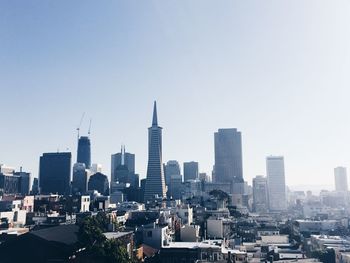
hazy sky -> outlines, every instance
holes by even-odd
[[[147,165],[147,128],[151,125],[153,99],[158,101],[159,124],[163,127],[163,160],[175,159],[181,162],[194,160],[200,162],[200,171],[211,172],[214,159],[213,133],[219,128],[236,127],[242,132],[243,146],[244,176],[248,183],[257,174],[265,174],[265,157],[271,154],[285,156],[286,178],[288,184],[333,184],[333,168],[340,165],[350,167],[350,2],[322,0],[229,1],[195,0],[152,1],[144,0],[68,1],[1,0],[0,5],[0,92],[1,103],[0,118],[0,162],[18,168],[22,166],[37,176],[40,155],[45,152],[70,149],[76,161],[76,127],[83,112],[92,117],[92,160],[104,165],[104,171],[109,174],[111,154],[119,151],[121,143],[126,144],[126,150],[136,154],[137,171],[144,177]],[[83,124],[83,133],[87,133],[88,121]]]

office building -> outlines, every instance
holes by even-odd
[[[81,136],[78,141],[77,164],[78,163],[84,163],[86,167],[86,169],[89,169],[91,166],[91,145],[90,138],[87,136]]]
[[[198,162],[191,161],[193,162],[184,162],[183,166],[184,172],[184,180],[185,182],[189,180],[194,180],[198,179],[199,175],[199,167]]]
[[[144,200],[145,202],[154,200],[155,197],[166,198],[166,190],[165,181],[162,162],[162,128],[158,126],[156,101],[154,103],[153,115],[152,126],[148,129],[149,137],[149,143],[147,175],[146,180]]]
[[[174,174],[170,176],[170,180],[168,188],[168,196],[173,199],[177,200],[181,199],[182,193],[182,188],[183,190],[182,183],[182,175],[180,174]]]
[[[32,188],[31,193],[31,195],[38,195],[39,193],[39,182],[38,178],[33,178]]]
[[[72,193],[75,194],[84,194],[87,192],[87,188],[89,176],[90,171],[86,169],[86,167],[84,163],[75,163],[73,167],[73,172],[72,189]]]
[[[139,187],[139,175],[135,173],[135,155],[130,153],[125,152],[125,146],[121,148],[121,152],[113,155],[111,157],[111,184],[117,183],[128,184],[133,187],[135,188]]]
[[[58,152],[56,153],[44,153],[40,158],[39,182],[40,190],[42,194],[46,194],[55,193],[63,195],[70,195],[71,167],[71,152]]]
[[[348,191],[348,187],[347,172],[346,167],[338,167],[334,168],[335,190],[340,192],[344,192]]]
[[[267,178],[262,176],[256,176],[253,180],[253,211],[256,212],[261,213],[268,212],[269,203],[268,202],[268,193]]]
[[[269,198],[269,207],[270,211],[282,211],[287,209],[286,192],[285,177],[284,160],[284,156],[270,156],[266,158],[267,178]]]
[[[213,177],[214,175],[213,182],[238,183],[243,183],[242,153],[242,148],[241,133],[236,129],[230,128],[232,129],[220,129],[214,134],[215,156],[215,163]]]
[[[178,161],[174,160],[169,160],[164,166],[165,181],[167,186],[169,186],[171,177],[173,175],[181,175],[180,165],[179,165]]]
[[[91,176],[90,177],[88,183],[88,190],[91,191],[97,191],[101,194],[107,196],[109,195],[109,184],[107,176],[101,173],[97,173]]]
[[[129,172],[131,173],[135,173],[135,154],[129,153],[125,151],[125,146],[122,146],[121,151],[122,152],[111,155],[111,175],[112,181],[117,181],[117,179],[115,177],[115,170],[116,170],[118,166],[123,165],[127,166]]]
[[[3,196],[3,195],[16,194],[20,193],[20,181],[21,177],[20,176],[16,176],[12,174],[8,174],[0,173],[0,195]]]
[[[30,173],[22,171],[22,166],[20,169],[20,172],[14,172],[13,174],[14,176],[18,176],[20,179],[18,193],[19,193],[23,196],[25,196],[29,194],[30,190]]]

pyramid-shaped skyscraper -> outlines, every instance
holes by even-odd
[[[158,126],[157,109],[156,102],[154,102],[153,116],[152,125],[148,130],[149,134],[149,141],[148,162],[146,182],[145,188],[144,199],[145,202],[153,200],[156,196],[164,198],[166,197],[166,190],[164,174],[162,162],[162,128]]]

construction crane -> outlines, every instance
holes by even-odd
[[[89,138],[90,137],[91,131],[91,127],[92,119],[90,118],[89,126],[88,133]]]
[[[77,131],[77,136],[79,141],[80,132],[80,128],[82,124],[85,114],[85,111],[82,115],[81,120],[80,118],[80,123],[78,125],[77,130],[76,128]]]

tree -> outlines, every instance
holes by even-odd
[[[94,216],[85,218],[80,224],[78,234],[78,247],[83,249],[78,253],[76,255],[72,262],[79,263],[131,263],[129,256],[125,247],[118,241],[114,239],[107,239],[103,233],[107,231],[110,223],[110,218],[106,214],[101,212]]]

